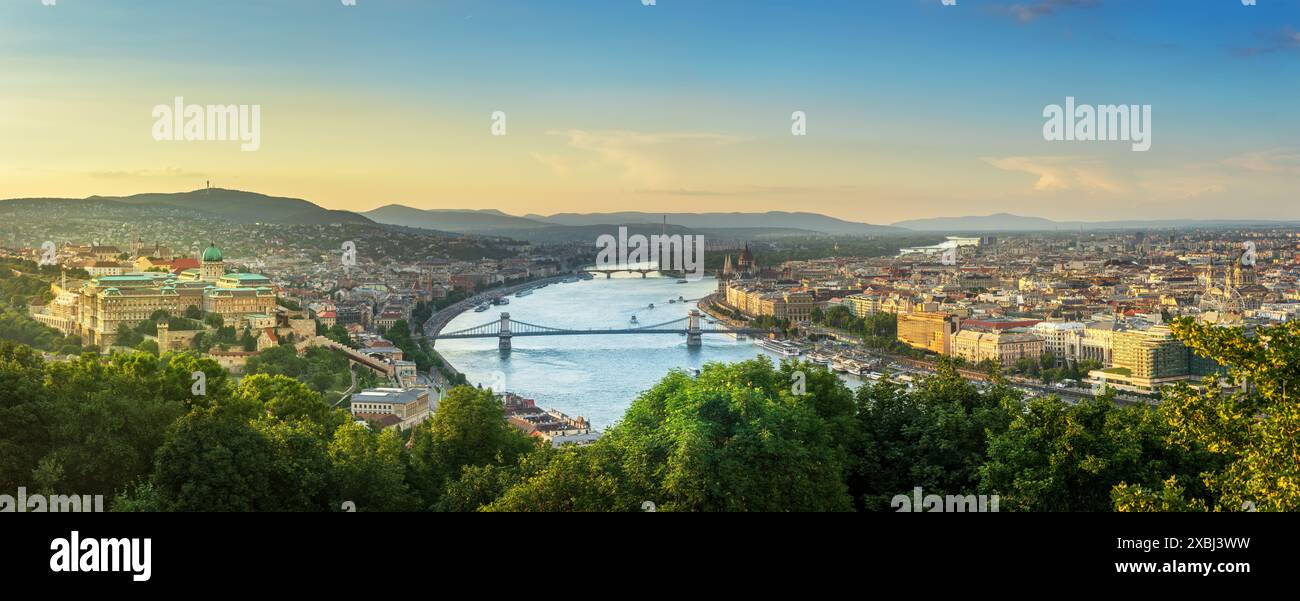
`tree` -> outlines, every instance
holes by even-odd
[[[221,330],[224,326],[225,328],[224,319],[220,313],[208,313],[203,319],[205,324],[214,329]],[[189,315],[187,311],[187,318]]]
[[[157,453],[154,468],[147,481],[136,484],[131,494],[119,497],[125,508],[173,511],[319,511],[338,507],[331,502],[338,497],[335,468],[328,452],[329,434],[350,421],[344,412],[330,409],[317,394],[289,377],[260,375],[245,378],[228,399],[217,399],[206,406],[196,406],[168,431],[167,439]]]
[[[355,348],[356,346],[347,330],[344,326],[336,324],[328,329],[325,335],[329,339],[342,345]]]
[[[46,369],[45,403],[40,410],[49,441],[41,456],[43,487],[86,494],[111,494],[147,471],[169,425],[182,415],[193,398],[191,387],[191,363],[184,361],[173,362],[142,353],[117,353],[107,360],[97,356],[85,355],[74,361],[49,364]]]
[[[459,477],[462,469],[467,466],[506,465],[515,463],[518,457],[534,447],[534,443],[505,420],[503,405],[490,390],[462,386],[452,389],[440,402],[437,410],[432,418],[416,427],[412,435],[410,458],[411,482],[424,501],[425,506],[431,506],[441,498],[447,483]]]
[[[1185,385],[1166,391],[1159,409],[1171,428],[1170,442],[1186,450],[1204,449],[1223,462],[1220,468],[1208,470],[1201,477],[1215,497],[1207,507],[1218,510],[1238,511],[1250,506],[1259,510],[1292,511],[1300,509],[1300,431],[1300,405],[1292,396],[1300,387],[1300,322],[1291,321],[1279,326],[1257,328],[1252,338],[1239,328],[1221,327],[1181,317],[1172,323],[1173,332],[1195,355],[1212,358],[1225,367],[1231,381],[1243,384],[1239,389],[1228,389],[1215,377],[1206,377],[1199,391]],[[1160,492],[1142,487],[1125,491],[1120,509],[1140,509],[1146,506],[1169,506],[1176,490],[1169,486]]]
[[[335,483],[333,504],[339,506],[346,501],[354,502],[358,510],[387,511],[402,511],[418,508],[417,501],[405,482],[406,464],[402,439],[395,430],[387,429],[376,436],[367,426],[350,421],[336,429],[328,448]]]
[[[144,340],[143,335],[128,327],[124,322],[118,326],[114,340],[114,346],[127,347],[134,347]]]
[[[330,432],[350,420],[346,412],[333,408],[316,392],[297,380],[281,375],[272,376],[258,374],[244,378],[232,394],[231,403],[232,410],[250,419],[263,416],[286,421],[304,420],[319,424]]]
[[[906,493],[919,486],[928,494],[974,494],[978,485],[978,470],[987,458],[988,436],[1005,431],[1013,415],[1019,411],[1021,396],[998,379],[990,390],[983,393],[957,373],[950,363],[944,362],[936,376],[921,379],[914,390],[909,391],[888,376],[875,385],[866,384],[857,391],[857,420],[860,434],[854,455],[857,459],[851,474],[850,487],[859,510],[888,511],[893,496]]]
[[[293,472],[293,463],[281,454],[267,433],[253,426],[238,415],[215,407],[196,409],[180,419],[169,433],[166,443],[159,449],[155,466],[149,482],[154,506],[146,508],[164,511],[275,511],[324,509],[324,503],[314,506],[297,492],[307,479],[304,474]],[[282,439],[292,438],[291,434],[281,431]]]
[[[4,341],[0,346],[0,435],[0,475],[0,490],[15,491],[19,486],[28,484],[32,472],[49,444],[48,435],[42,420],[42,408],[45,403],[45,391],[43,387],[45,364],[40,355],[31,348]]]
[[[404,320],[397,320],[394,324],[386,333],[387,339],[393,342],[395,346],[403,351],[403,356],[406,360],[413,361],[421,372],[428,371],[433,365],[433,360],[422,341],[418,342],[413,339],[410,332],[408,323]]]
[[[450,486],[447,499],[441,504],[445,507],[463,507],[467,500],[483,500],[488,494],[499,493],[499,498],[483,506],[486,511],[542,512],[640,511],[643,503],[650,500],[635,493],[622,468],[618,451],[612,446],[600,444],[585,448],[570,447],[557,450],[543,450],[527,456],[516,471],[493,467],[467,468],[461,479]],[[522,471],[526,476],[517,476]]]
[[[150,354],[156,357],[160,355],[160,351],[158,343],[153,340],[144,340],[135,346],[136,350]]]
[[[1119,407],[1109,395],[1072,405],[1054,397],[1032,399],[1006,430],[990,437],[988,459],[979,469],[981,493],[999,495],[1002,508],[1026,511],[1106,511],[1112,508],[1112,489],[1122,485],[1154,487],[1171,478],[1178,482],[1195,484],[1198,473],[1209,465],[1207,455],[1165,446],[1170,428],[1154,409],[1146,405]],[[1196,486],[1197,492],[1204,497],[1204,487]]]
[[[639,511],[644,501],[654,502],[659,510],[704,511],[737,510],[768,511],[848,510],[852,505],[845,479],[853,410],[852,394],[833,375],[807,364],[786,364],[778,371],[766,357],[731,365],[708,364],[697,379],[677,371],[636,399],[622,421],[591,446],[556,451],[540,466],[531,455],[519,482],[488,508],[499,509]],[[796,394],[795,373],[802,372],[806,395]]]
[[[304,374],[307,369],[307,361],[299,356],[295,348],[288,346],[276,346],[267,349],[249,359],[246,365],[245,372],[251,375],[261,374],[272,375],[280,375],[297,378]]]

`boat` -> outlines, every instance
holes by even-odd
[[[756,341],[757,345],[770,351],[788,357],[798,356],[802,353],[802,349],[795,345],[784,341],[769,339],[761,339]]]
[[[509,304],[510,300],[505,297],[500,297],[493,300],[493,305],[505,305]]]
[[[515,295],[517,298],[522,298],[530,295],[533,293],[532,289],[526,289],[519,292]]]
[[[679,296],[677,299],[678,302],[685,302],[685,300],[683,296]]]
[[[677,303],[676,302],[676,300],[672,299],[671,298],[668,302],[671,304]]]
[[[490,306],[487,302],[479,305],[475,308],[475,312],[484,312],[489,310]]]
[[[676,283],[679,284],[684,284],[688,283],[688,280],[684,279],[678,279]]]
[[[565,278],[560,282],[563,283],[574,283],[579,281],[579,278],[576,276],[573,276]]]
[[[652,303],[651,302],[648,306],[649,309],[654,309],[655,307],[656,306]]]
[[[638,323],[638,320],[636,316],[634,315],[632,315],[630,319],[630,322],[633,323]]]
[[[829,365],[831,361],[831,356],[820,351],[812,351],[806,355],[809,360],[818,364]]]

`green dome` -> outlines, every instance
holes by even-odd
[[[211,245],[202,253],[202,262],[220,262],[224,260],[221,252],[215,245]]]

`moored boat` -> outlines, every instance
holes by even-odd
[[[757,345],[770,351],[788,357],[798,356],[803,352],[798,346],[784,341],[769,339],[761,339],[756,341]]]

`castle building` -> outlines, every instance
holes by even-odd
[[[220,314],[227,324],[236,325],[258,316],[274,315],[277,309],[277,297],[269,279],[262,275],[241,273],[225,274],[222,252],[213,245],[204,251],[200,268],[187,270],[178,275],[164,272],[145,272],[93,277],[75,290],[62,289],[47,312],[49,318],[39,320],[64,332],[81,336],[84,344],[104,347],[112,345],[121,326],[134,328],[160,310],[177,317],[193,307],[210,314]]]

